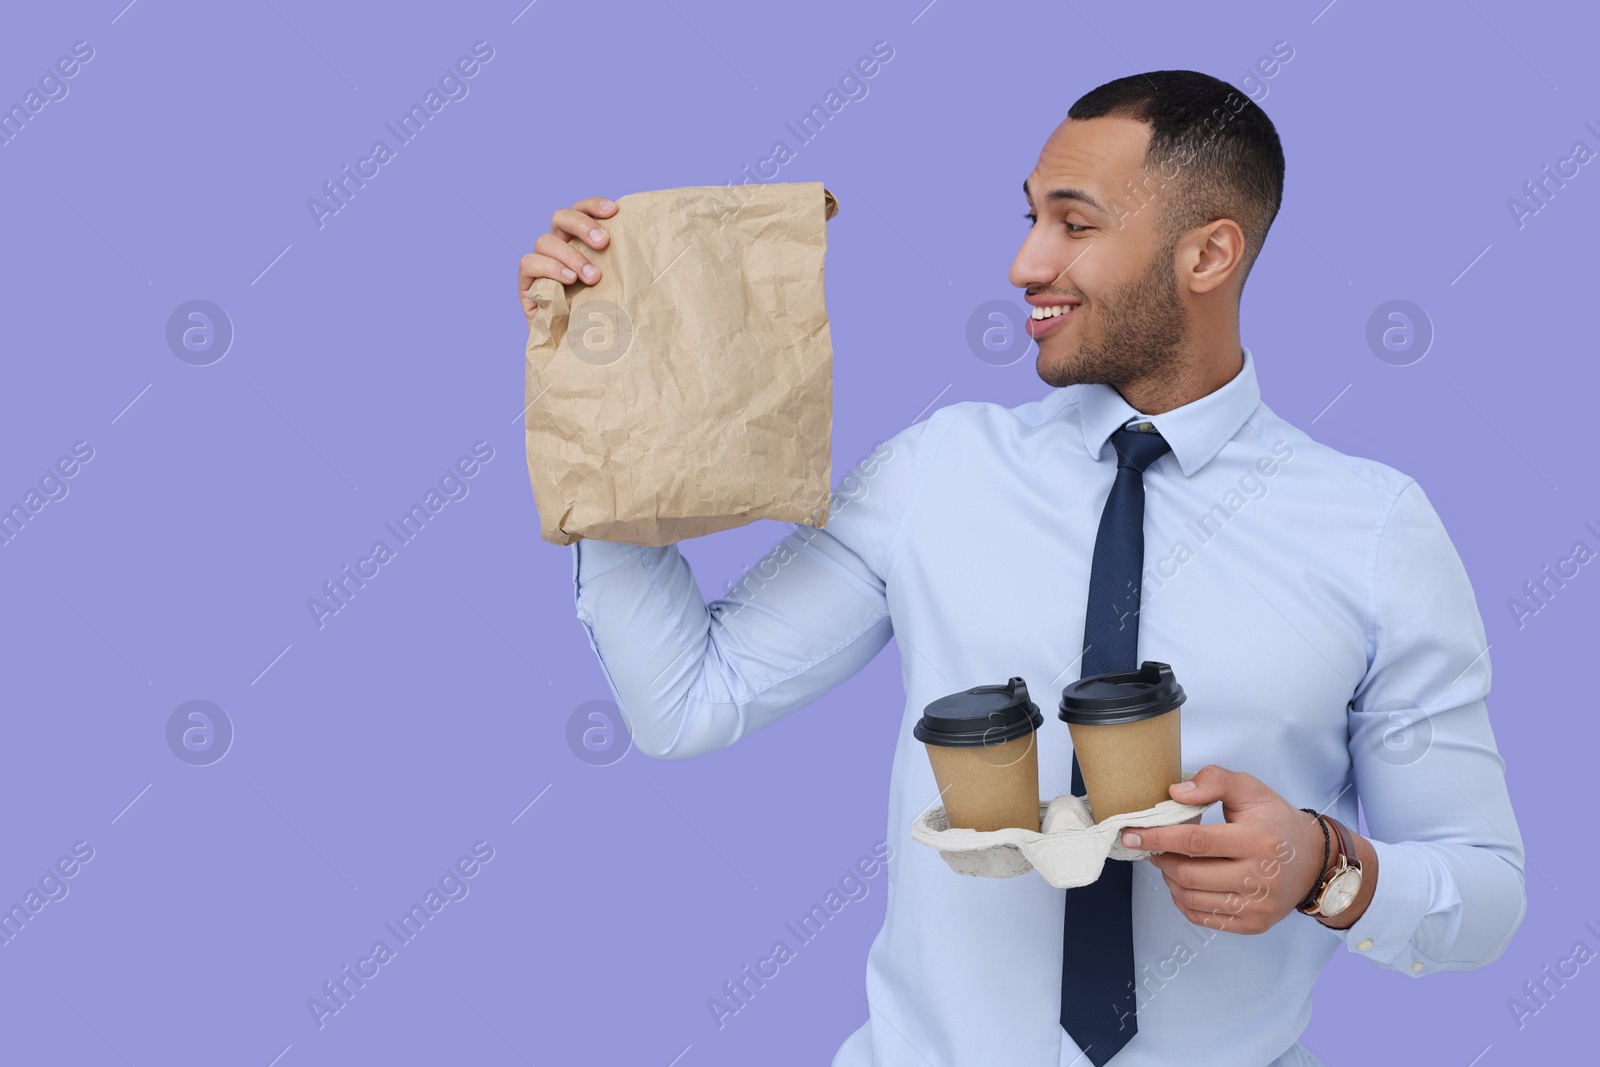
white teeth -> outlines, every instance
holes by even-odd
[[[1055,305],[1053,306],[1035,306],[1032,311],[1031,317],[1036,320],[1057,316],[1073,310],[1073,306],[1065,305]]]

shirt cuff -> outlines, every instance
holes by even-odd
[[[1361,917],[1347,929],[1328,928],[1343,939],[1348,951],[1370,958],[1380,966],[1420,977],[1428,963],[1415,950],[1411,942],[1419,928],[1430,902],[1430,875],[1422,860],[1404,847],[1367,838],[1378,858],[1378,876],[1373,895]]]

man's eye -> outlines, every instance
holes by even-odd
[[[1063,223],[1068,229],[1069,233],[1076,233],[1092,228],[1090,227],[1068,222]],[[1037,214],[1030,212],[1022,215],[1031,225],[1037,223]]]

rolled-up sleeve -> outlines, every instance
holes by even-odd
[[[675,545],[652,548],[582,539],[572,545],[575,607],[636,746],[655,758],[683,759],[723,748],[807,704],[852,676],[881,650],[892,635],[886,584],[903,518],[919,486],[936,414],[879,444],[842,479],[830,498],[828,519],[823,527],[798,526],[740,578],[727,595],[706,605],[688,563]]]
[[[1375,535],[1368,668],[1351,704],[1349,746],[1356,790],[1378,860],[1375,892],[1360,919],[1339,934],[1349,949],[1382,967],[1419,977],[1440,970],[1472,970],[1502,955],[1526,914],[1524,847],[1508,794],[1504,761],[1497,750],[1485,702],[1490,689],[1490,665],[1484,628],[1465,569],[1431,503],[1415,480],[1399,488]]]

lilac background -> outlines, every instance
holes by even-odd
[[[895,55],[779,176],[827,182],[841,200],[826,268],[836,357],[834,477],[936,400],[1028,401],[1044,392],[1030,357],[996,367],[968,349],[967,319],[985,301],[1017,298],[1005,275],[1025,230],[1019,184],[1073,99],[1103,81],[1141,70],[1191,66],[1240,84],[1281,40],[1295,56],[1252,90],[1281,130],[1288,161],[1286,201],[1245,298],[1243,332],[1273,410],[1341,450],[1380,459],[1418,478],[1443,517],[1475,583],[1496,666],[1491,708],[1528,852],[1529,917],[1507,954],[1486,969],[1414,982],[1339,951],[1320,984],[1308,1039],[1330,1063],[1534,1064],[1587,1052],[1600,982],[1587,966],[1519,1031],[1506,1002],[1600,922],[1590,821],[1565,817],[1594,773],[1593,687],[1573,677],[1594,655],[1600,568],[1588,566],[1519,630],[1505,603],[1600,521],[1592,431],[1594,238],[1600,182],[1588,166],[1519,230],[1506,202],[1600,123],[1594,15],[1490,0],[1428,6],[1259,2],[1226,5],[826,3],[769,7],[728,2],[370,4],[97,2],[10,8],[0,43],[0,102],[16,101],[79,39],[95,56],[0,154],[5,211],[0,504],[16,502],[80,439],[95,455],[0,553],[0,598],[6,606],[0,903],[17,901],[80,839],[95,855],[0,953],[0,1060],[86,1064],[598,1063],[673,1064],[823,1063],[864,1019],[863,957],[883,918],[882,874],[720,1031],[706,1005],[883,836],[888,764],[903,700],[893,651],[808,709],[724,751],[689,762],[584,763],[567,739],[575,709],[610,695],[573,613],[569,550],[541,542],[521,444],[524,326],[512,279],[553,210],[585,196],[729,181],[755,162],[880,39]],[[305,605],[481,439],[495,451],[469,488],[319,630]],[[305,1004],[480,839],[495,859],[320,1030]],[[305,204],[481,39],[495,52],[455,100],[319,230]],[[716,596],[788,528],[768,521],[683,545],[708,596]],[[237,332],[226,358],[201,368],[179,360],[164,339],[169,315],[193,298],[217,302]],[[219,704],[237,732],[225,759],[195,768],[167,747],[167,719],[192,698]],[[1422,361],[1394,367],[1367,347],[1367,318],[1392,298],[1419,303],[1437,335]],[[790,847],[762,840],[774,822],[796,827]]]

